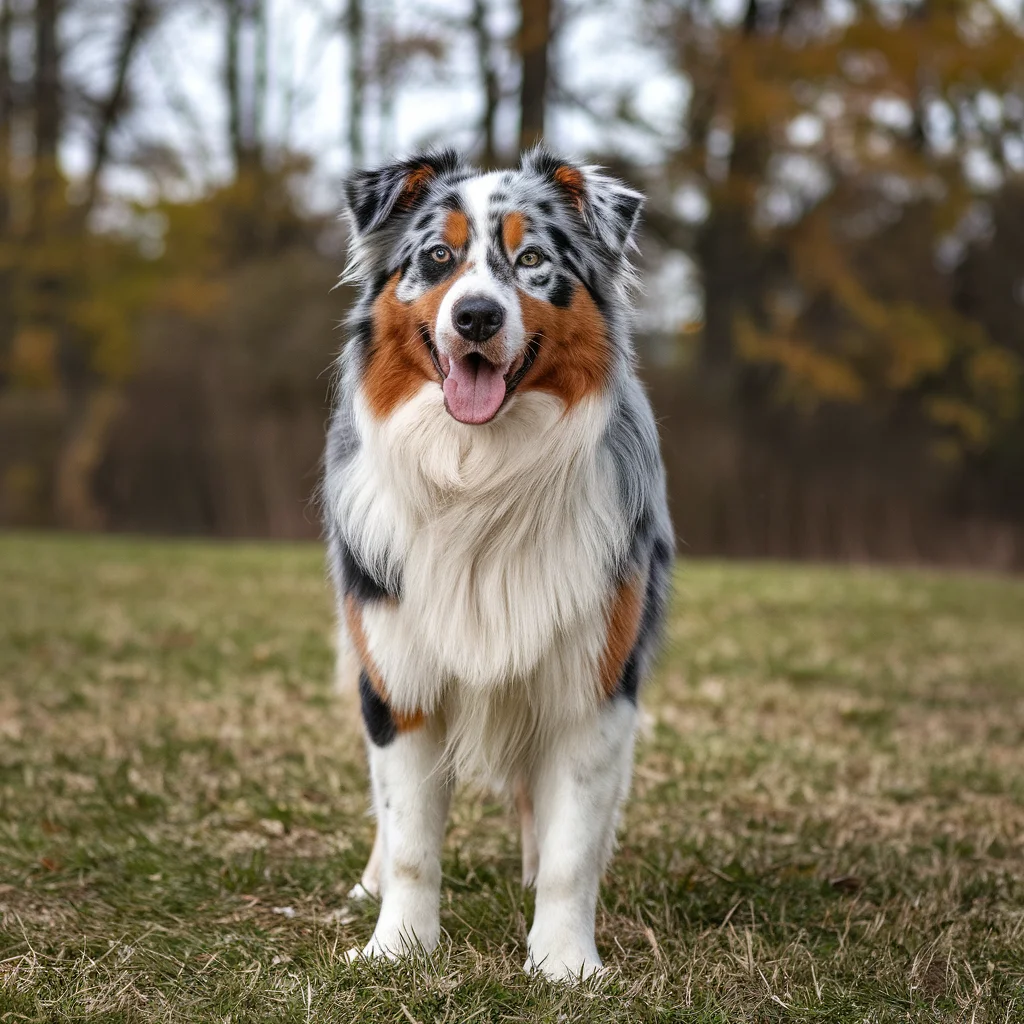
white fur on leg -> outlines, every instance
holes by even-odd
[[[339,622],[336,629],[336,648],[334,690],[336,694],[349,694],[357,692],[360,669],[359,661],[347,632],[344,622]]]
[[[522,884],[524,889],[530,887],[535,883],[539,865],[539,854],[532,800],[525,783],[521,780],[516,783],[514,796],[521,829],[522,875]]]
[[[380,892],[380,876],[382,853],[382,829],[378,826],[370,856],[359,882],[348,891],[348,898],[356,900],[362,900],[379,897]]]
[[[349,959],[360,956],[394,958],[415,947],[431,951],[439,940],[440,857],[450,792],[445,772],[439,764],[443,750],[443,738],[433,722],[399,735],[385,747],[370,746],[369,757],[378,822],[378,841],[380,845],[380,873],[381,909],[372,937],[362,951],[350,950]]]
[[[603,967],[595,944],[595,914],[600,878],[612,850],[618,811],[629,785],[636,714],[634,706],[619,699],[598,710],[590,720],[568,729],[543,755],[534,779],[533,798],[540,855],[535,916],[528,938],[527,971],[539,971],[552,980],[570,980],[591,975]]]

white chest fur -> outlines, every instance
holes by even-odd
[[[608,417],[605,400],[591,397],[567,412],[557,399],[537,392],[519,395],[495,421],[482,427],[459,424],[445,412],[439,387],[427,385],[383,422],[373,419],[358,398],[355,417],[362,445],[341,479],[331,481],[333,511],[349,544],[378,575],[401,580],[401,599],[396,606],[370,605],[364,609],[363,624],[368,646],[397,708],[431,710],[455,691],[519,689],[531,705],[555,699],[565,713],[578,712],[593,702],[611,587],[611,569],[626,543],[613,466],[599,443]]]

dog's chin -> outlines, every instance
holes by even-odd
[[[482,425],[492,421],[511,397],[520,379],[530,353],[525,349],[515,358],[500,364],[493,363],[478,352],[471,352],[456,356],[438,352],[435,363],[440,374],[446,410],[456,421],[468,425]]]

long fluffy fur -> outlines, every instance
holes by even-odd
[[[404,736],[367,721],[375,804],[387,810],[375,849],[384,880],[396,877],[396,857],[416,861],[417,886],[395,881],[366,952],[376,954],[414,934],[426,946],[436,941],[435,862],[449,779],[472,778],[516,794],[529,819],[530,874],[539,860],[537,916],[531,934],[531,962],[554,976],[600,965],[592,937],[597,878],[611,847],[615,812],[628,784],[637,694],[658,641],[673,547],[657,433],[648,400],[636,377],[631,339],[634,232],[642,200],[639,194],[588,166],[572,165],[537,149],[515,170],[481,177],[451,152],[434,153],[352,178],[345,189],[353,238],[346,278],[361,283],[361,298],[348,320],[349,339],[337,363],[337,400],[328,435],[322,496],[331,572],[339,598],[339,620],[355,614],[359,636],[340,634],[339,666],[363,670],[364,711],[427,724]],[[529,372],[492,421],[471,426],[450,416],[439,381],[428,374],[382,412],[369,400],[366,382],[380,351],[379,301],[390,283],[397,303],[411,304],[438,287],[450,288],[434,323],[419,325],[425,343],[441,348],[454,296],[482,288],[506,305],[505,349],[558,342],[526,326],[520,302],[551,311],[550,323],[564,323],[572,295],[603,336],[595,365],[606,367],[599,387],[586,390],[531,389]],[[458,257],[467,274],[444,279],[426,257],[453,210],[471,226],[473,241]],[[521,217],[549,257],[538,270],[521,269],[502,234],[507,217]],[[623,594],[640,609],[627,631],[629,648],[610,689],[600,682]],[[547,894],[575,886],[571,914]],[[408,788],[425,770],[429,777],[421,801]],[[575,360],[575,352],[556,348],[553,358]]]

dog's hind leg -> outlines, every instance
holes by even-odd
[[[378,897],[380,893],[380,875],[382,855],[382,829],[378,823],[371,853],[360,880],[348,893],[349,898],[359,900]]]
[[[531,887],[535,883],[539,866],[539,853],[533,807],[533,802],[525,782],[521,779],[515,783],[514,799],[521,827],[522,871],[522,884],[524,888]]]

